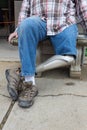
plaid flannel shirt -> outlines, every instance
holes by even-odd
[[[80,22],[86,22],[87,18],[87,2],[86,2],[87,0],[54,0],[54,3],[53,0],[43,0],[45,1],[41,0],[23,0],[20,13],[19,12],[18,25],[19,25],[21,21],[23,21],[25,18],[30,17],[34,15],[41,17],[42,21],[43,20],[45,19],[47,23],[47,35],[54,35],[61,32],[62,31],[67,27],[75,23],[76,23],[76,19],[75,15],[77,14],[78,18],[79,18]],[[76,6],[76,11],[75,9]],[[86,3],[86,7],[85,5]],[[82,15],[79,15],[80,14]]]
[[[87,0],[73,0],[75,4],[76,8],[76,15],[78,20],[78,24],[79,22],[82,26],[85,34],[87,34]]]

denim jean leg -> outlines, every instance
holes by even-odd
[[[54,36],[50,36],[52,37],[50,39],[54,47],[55,53],[58,55],[72,55],[76,57],[77,51],[76,46],[76,42],[78,34],[78,29],[76,24],[74,24],[70,26],[65,29],[65,30],[58,34]]]
[[[18,43],[19,53],[21,64],[21,75],[24,76],[28,75],[28,76],[30,75],[31,76],[35,74],[35,70],[36,58],[36,51],[38,43],[38,42],[46,37],[46,22],[42,21],[39,17],[32,16],[34,17],[25,18],[27,19],[23,20],[23,23],[22,21],[18,29]]]

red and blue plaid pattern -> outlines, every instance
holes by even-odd
[[[26,18],[31,16],[36,15],[42,18],[42,19],[46,19],[47,25],[47,35],[54,35],[61,32],[62,31],[67,27],[72,24],[76,23],[76,14],[78,18],[81,23],[83,23],[83,27],[84,25],[86,30],[87,26],[87,0],[23,0],[20,13],[19,12],[18,25],[19,25],[22,20]]]

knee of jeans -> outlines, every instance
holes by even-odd
[[[34,30],[35,24],[33,20],[34,19],[26,19],[21,22],[19,27],[18,28],[18,33],[19,35],[25,32],[28,32],[28,29],[29,31],[32,30],[32,27]]]
[[[25,22],[27,21],[25,20],[21,22],[18,28],[18,32],[17,30],[18,34],[18,36],[22,36],[23,34],[28,32],[28,29],[30,32],[32,25],[29,21],[29,23]]]

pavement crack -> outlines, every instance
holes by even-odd
[[[3,96],[7,98],[11,98],[10,97],[3,94],[0,94],[0,96]]]
[[[0,130],[2,130],[10,114],[15,103],[15,101],[12,101],[7,111],[0,124]],[[55,95],[51,94],[39,95],[37,96],[39,97],[53,97],[66,96],[70,96],[83,97],[87,97],[86,95],[75,94],[69,93],[65,93],[61,94],[57,94]],[[8,96],[2,95],[6,97]]]
[[[2,129],[4,126],[10,114],[15,103],[15,101],[12,101],[7,111],[0,124],[0,130],[2,130]]]
[[[70,96],[83,97],[87,97],[86,95],[75,94],[69,93],[65,93],[63,94],[58,94],[54,95],[52,94],[42,95],[38,95],[38,97],[53,97],[66,96]]]

